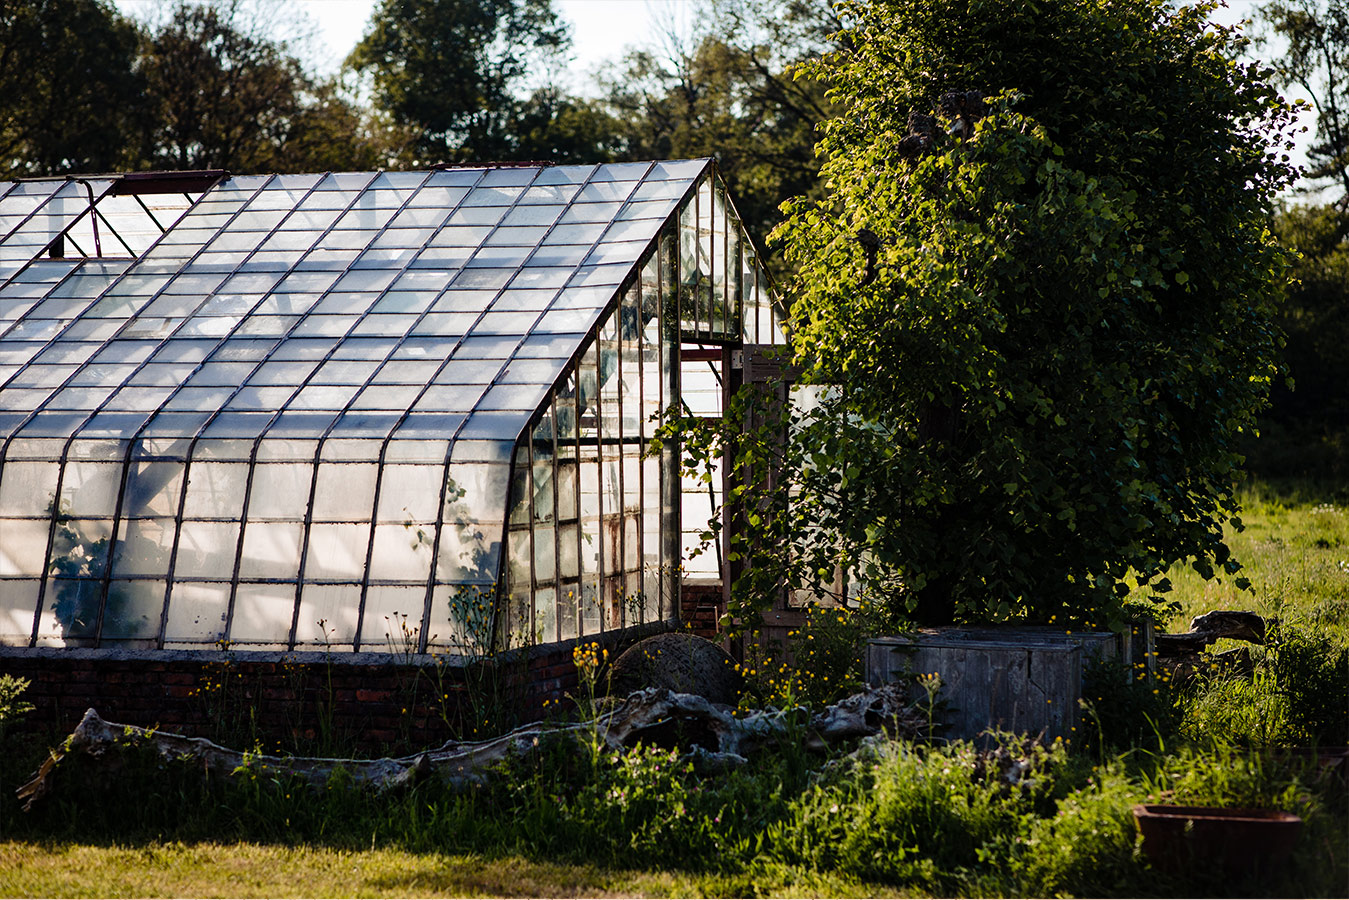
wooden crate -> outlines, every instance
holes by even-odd
[[[950,726],[941,733],[950,738],[975,739],[989,729],[1071,738],[1079,722],[1079,703],[1084,663],[1093,657],[1114,658],[1118,652],[1116,635],[1106,632],[1067,634],[1061,630],[1031,627],[983,628],[954,627],[921,630],[910,635],[869,640],[866,660],[867,678],[872,685],[912,679],[914,675],[937,673],[943,684],[938,696],[948,707],[940,719]],[[915,687],[915,697],[924,695]]]

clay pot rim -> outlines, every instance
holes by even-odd
[[[1251,808],[1188,806],[1165,804],[1138,804],[1133,807],[1135,818],[1168,819],[1239,821],[1247,821],[1273,823],[1301,823],[1301,819],[1295,814],[1279,810]]]

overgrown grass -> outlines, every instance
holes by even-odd
[[[1349,581],[1349,488],[1302,480],[1275,483],[1248,481],[1241,491],[1243,531],[1229,525],[1225,536],[1251,588],[1240,590],[1232,577],[1206,581],[1188,567],[1176,566],[1168,575],[1174,587],[1167,596],[1179,609],[1167,624],[1167,631],[1184,632],[1193,617],[1218,609],[1252,610],[1263,616],[1270,625],[1267,646],[1253,647],[1225,639],[1211,648],[1213,652],[1238,651],[1249,656],[1251,671],[1226,669],[1216,664],[1197,678],[1176,701],[1185,735],[1198,740],[1217,738],[1253,745],[1349,745]]]
[[[843,758],[821,759],[801,775],[784,753],[729,776],[700,778],[672,752],[649,747],[587,760],[549,748],[512,764],[500,779],[464,797],[429,782],[395,796],[375,797],[336,779],[317,795],[263,775],[227,785],[203,785],[196,772],[130,752],[118,779],[73,761],[53,795],[17,829],[0,862],[0,892],[54,895],[148,893],[142,871],[164,867],[177,893],[212,894],[190,880],[198,859],[208,871],[227,873],[267,859],[273,871],[262,877],[241,877],[219,892],[241,895],[274,893],[339,894],[419,893],[435,889],[516,894],[627,893],[742,895],[1137,895],[1153,892],[1157,877],[1137,850],[1131,805],[1164,797],[1187,803],[1276,806],[1301,814],[1307,825],[1294,866],[1247,887],[1256,893],[1337,896],[1349,874],[1343,785],[1327,780],[1313,764],[1231,745],[1123,755],[1096,767],[1080,755],[1009,740],[1001,753],[979,753],[970,744],[929,745],[883,740]],[[63,865],[30,865],[34,854],[102,854],[109,867],[100,875],[78,876]],[[1188,880],[1166,882],[1167,892],[1194,895],[1222,889],[1201,867]],[[281,870],[305,868],[304,881],[286,888]],[[496,867],[489,886],[472,870]]]
[[[1005,737],[999,751],[979,752],[971,745],[879,740],[826,759],[791,744],[730,775],[702,778],[669,749],[581,754],[545,743],[534,756],[512,762],[498,779],[463,796],[430,781],[399,794],[377,797],[355,789],[338,776],[318,795],[257,771],[230,784],[203,784],[198,773],[131,752],[119,777],[109,778],[73,758],[62,766],[56,789],[31,815],[18,812],[12,792],[40,760],[44,745],[0,728],[0,859],[0,895],[285,895],[822,896],[1342,896],[1349,881],[1349,789],[1312,760],[1283,750],[1284,744],[1332,744],[1347,693],[1346,619],[1349,529],[1340,499],[1248,490],[1247,531],[1232,540],[1254,586],[1253,596],[1173,576],[1182,607],[1177,625],[1210,608],[1251,608],[1280,620],[1250,674],[1216,673],[1183,684],[1103,677],[1080,743],[1044,747]],[[1183,878],[1160,875],[1141,854],[1130,808],[1151,801],[1282,808],[1302,816],[1306,825],[1290,867],[1257,880],[1234,882],[1200,867]]]

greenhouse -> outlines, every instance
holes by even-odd
[[[676,617],[689,535],[704,528],[719,485],[681,484],[678,442],[653,437],[667,409],[717,416],[740,348],[784,340],[763,271],[710,159],[583,166],[511,165],[389,172],[246,176],[215,172],[147,173],[0,183],[0,646],[21,647],[398,651],[474,654],[567,640]]]

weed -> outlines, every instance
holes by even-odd
[[[206,724],[207,736],[218,743],[230,746],[251,746],[258,742],[257,709],[241,668],[236,665],[230,642],[220,638],[215,645],[220,654],[217,658],[203,664],[200,677],[190,696],[196,703],[201,718]]]
[[[746,677],[746,688],[741,705],[758,706],[767,704],[782,707],[789,696],[793,704],[826,705],[859,690],[862,685],[864,651],[867,637],[900,633],[906,623],[885,605],[863,598],[847,606],[829,606],[813,603],[805,608],[805,622],[800,628],[788,632],[785,646],[762,640],[758,631],[751,634],[746,646],[745,661],[740,670]]]
[[[1079,704],[1083,713],[1078,741],[1081,751],[1094,754],[1102,761],[1107,750],[1121,751],[1138,746],[1159,747],[1178,732],[1184,712],[1181,696],[1170,675],[1165,672],[1150,675],[1145,662],[1133,663],[1099,658],[1092,661],[1084,668],[1082,694]]]
[[[1266,648],[1252,648],[1253,667],[1249,673],[1229,672],[1215,666],[1198,674],[1185,707],[1184,732],[1191,738],[1200,742],[1217,738],[1253,746],[1294,745],[1343,745],[1349,742],[1349,648],[1342,638],[1330,637],[1297,623],[1275,622],[1268,628]]]
[[[0,741],[4,738],[8,724],[16,720],[34,709],[33,705],[20,699],[20,695],[30,686],[30,682],[26,679],[17,678],[8,674],[0,675]]]

